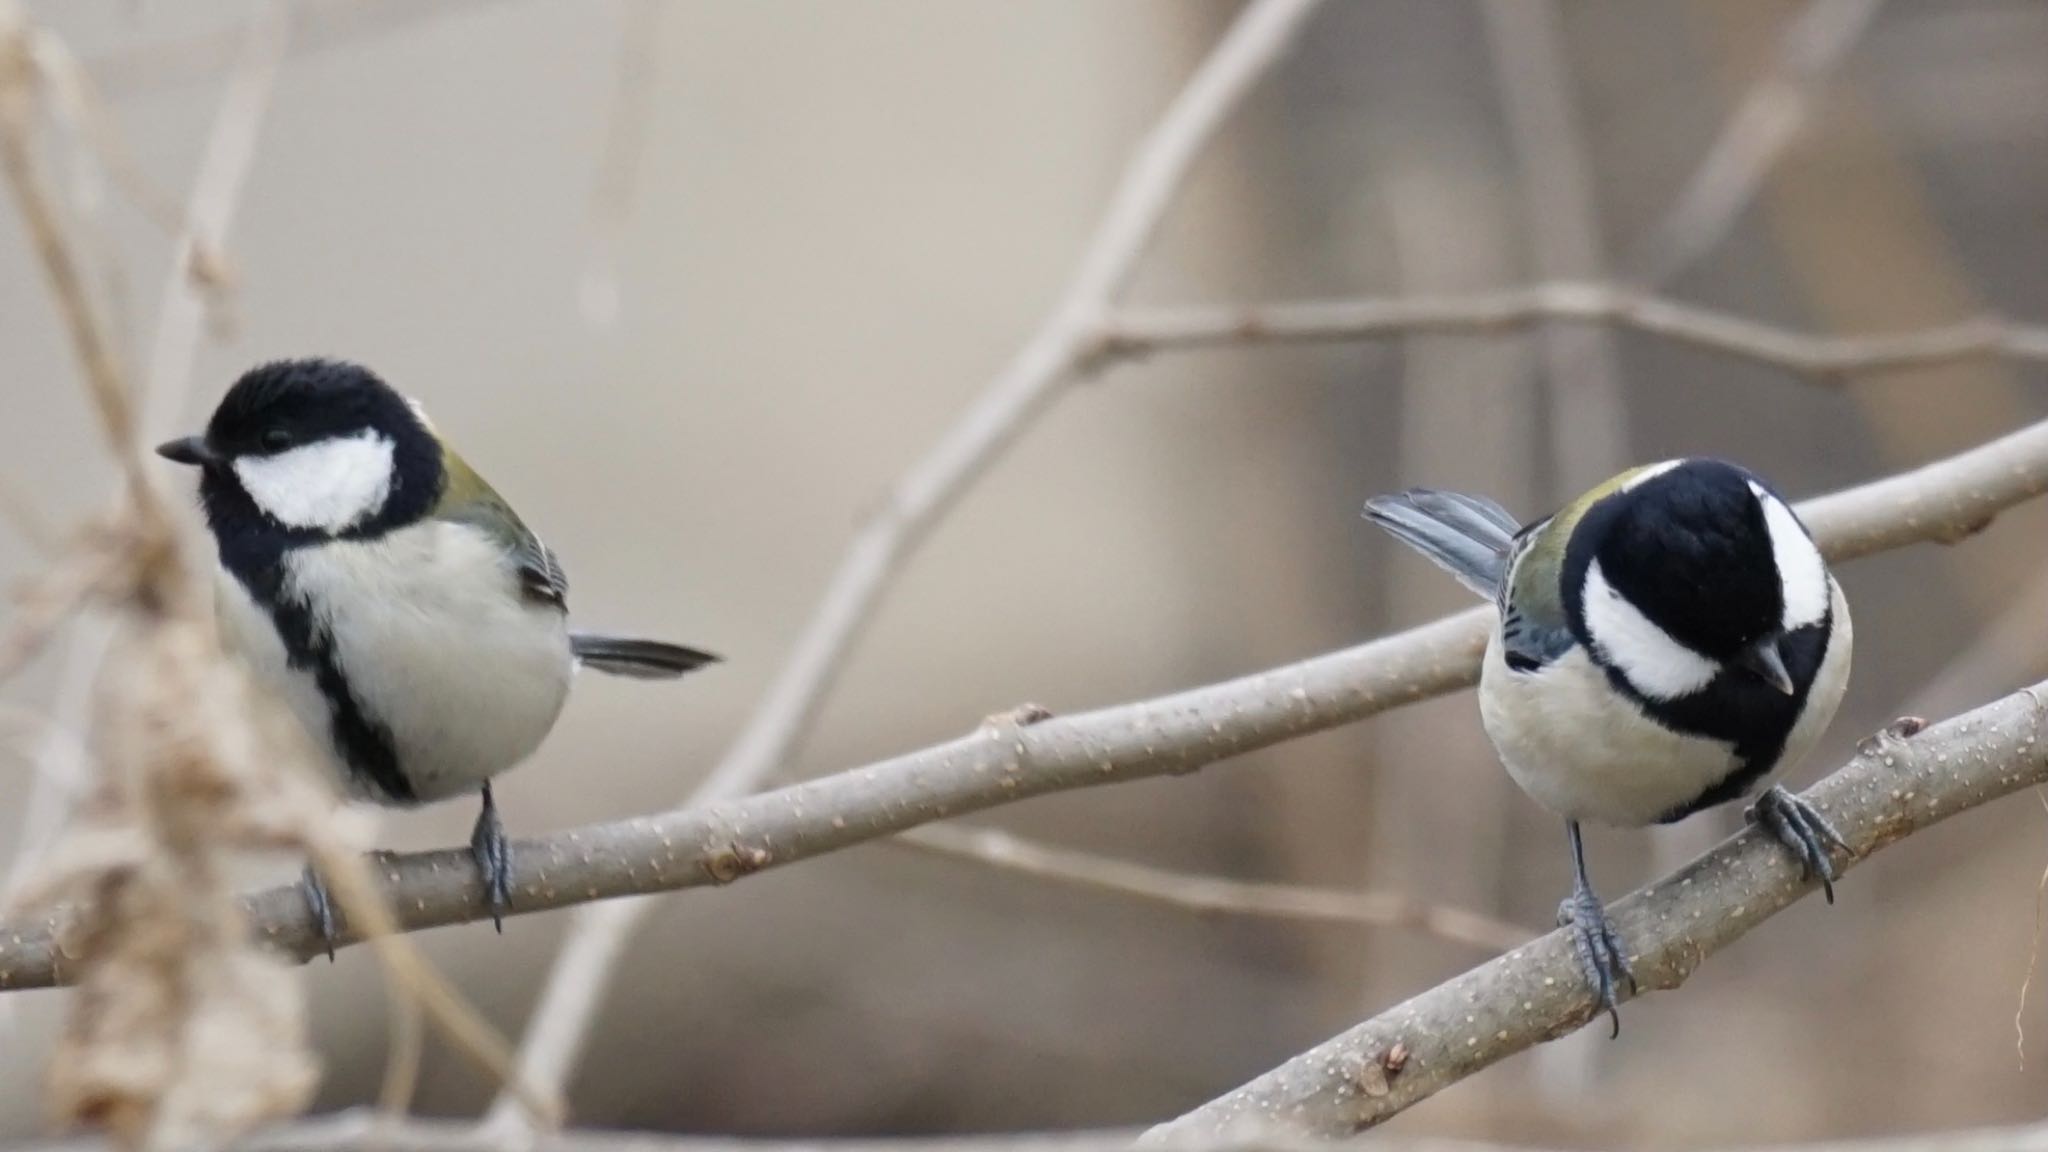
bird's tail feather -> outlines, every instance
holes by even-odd
[[[1505,562],[1518,526],[1511,514],[1490,500],[1453,492],[1420,488],[1368,500],[1364,516],[1450,573],[1470,589],[1492,599],[1504,576]]]
[[[611,636],[585,632],[571,632],[570,639],[572,653],[580,664],[604,673],[641,679],[672,679],[720,659],[715,655],[699,650],[657,641]]]

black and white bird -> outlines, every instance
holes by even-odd
[[[159,455],[200,469],[199,497],[218,552],[216,604],[224,640],[295,713],[350,798],[406,807],[480,791],[483,805],[470,842],[496,922],[511,903],[509,847],[492,797],[491,779],[530,755],[555,724],[577,665],[636,678],[671,679],[717,659],[697,649],[571,630],[567,618],[567,582],[558,560],[505,501],[438,436],[420,408],[363,366],[335,360],[301,359],[264,364],[242,375],[218,405],[203,434],[163,443]],[[307,895],[331,945],[336,927],[325,891],[309,868]]]
[[[1571,923],[1581,964],[1618,1031],[1617,986],[1634,978],[1586,873],[1580,822],[1636,827],[1674,822],[1704,809],[1760,793],[1747,815],[1791,849],[1833,899],[1831,851],[1842,839],[1817,811],[1773,782],[1810,750],[1832,719],[1848,684],[1853,630],[1845,598],[1800,518],[1769,484],[1736,464],[1691,457],[1631,469],[1526,528],[1491,500],[1421,488],[1368,501],[1365,515],[1494,603],[1499,613],[1484,656],[1479,693],[1483,726],[1511,776],[1527,793],[1567,820],[1575,883],[1559,917]]]

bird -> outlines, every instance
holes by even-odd
[[[670,680],[720,659],[693,647],[572,629],[568,619],[568,582],[559,560],[498,493],[441,438],[422,407],[362,364],[317,356],[262,363],[243,373],[226,392],[200,434],[167,441],[155,450],[167,460],[198,469],[197,498],[215,547],[214,600],[223,646],[241,657],[257,681],[284,702],[310,737],[345,798],[407,808],[479,791],[482,806],[469,842],[495,926],[511,907],[511,849],[492,794],[492,779],[530,756],[552,728],[564,705],[576,667],[647,680]],[[336,936],[334,909],[316,870],[308,865],[301,884],[331,957]]]
[[[1847,845],[1822,813],[1775,782],[1806,755],[1829,725],[1848,686],[1854,632],[1846,599],[1804,523],[1774,487],[1741,465],[1710,457],[1685,457],[1628,469],[1526,527],[1492,499],[1420,487],[1367,501],[1364,516],[1492,602],[1496,609],[1483,659],[1478,696],[1483,727],[1510,776],[1531,797],[1566,820],[1574,889],[1559,909],[1581,968],[1619,1035],[1618,988],[1636,981],[1587,873],[1581,822],[1633,828],[1672,823],[1708,808],[1756,796],[1744,815],[1792,851],[1832,904],[1836,873],[1829,851]]]

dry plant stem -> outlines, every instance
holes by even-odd
[[[262,9],[243,34],[242,56],[229,80],[210,129],[181,224],[175,225],[176,254],[160,295],[155,340],[142,385],[143,433],[152,441],[183,408],[201,337],[207,296],[199,290],[192,261],[199,252],[217,253],[239,203],[288,41],[285,12],[274,4]],[[68,745],[52,741],[37,758],[38,772],[24,809],[21,848],[9,868],[8,883],[19,882],[24,867],[41,853],[69,810],[80,764]],[[74,621],[71,636],[63,651],[53,712],[64,730],[81,729],[92,689],[111,637],[111,624],[94,618]],[[36,43],[41,55],[70,62],[69,50],[53,37],[41,34]],[[73,76],[82,103],[97,110],[100,105],[83,76]]]
[[[743,799],[582,828],[515,843],[515,912],[536,912],[619,897],[726,883],[750,873],[880,838],[923,824],[1054,792],[1184,772],[1473,684],[1491,609],[1477,608],[1401,633],[1310,660],[1151,700],[1022,725],[1007,719],[945,744]],[[1830,559],[1839,562],[1917,542],[1958,540],[1986,526],[1999,512],[2048,488],[2048,421],[1922,468],[1803,503],[1799,507]],[[488,915],[469,852],[461,849],[370,857],[381,890],[403,931],[474,921]],[[0,988],[44,987],[67,979],[68,965],[52,944],[51,923],[0,923]],[[261,892],[250,899],[252,921],[277,947],[306,958],[322,950],[316,928],[296,885]]]
[[[1355,1027],[1250,1083],[1148,1134],[1148,1140],[1198,1139],[1246,1129],[1306,1138],[1343,1136],[1368,1128],[1519,1051],[1578,1029],[1598,1012],[1564,934],[1559,932],[1498,958]],[[1886,846],[1956,814],[2048,780],[2048,682],[2003,698],[1906,739],[1887,735],[1805,794],[1844,835],[1850,850],[1838,864],[1846,870]],[[1710,956],[1815,888],[1801,874],[1799,864],[1767,835],[1747,829],[1676,873],[1609,907],[1642,991],[1676,989]],[[1386,1057],[1398,1044],[1407,1055],[1397,1075],[1386,1075]]]
[[[808,728],[897,569],[955,502],[1071,381],[1092,365],[1100,323],[1147,248],[1192,163],[1232,110],[1285,52],[1319,0],[1257,0],[1245,8],[1136,150],[1071,279],[1045,323],[959,420],[901,479],[854,539],[789,659],[732,747],[686,802],[691,805],[717,804],[752,791],[778,767]],[[599,907],[576,918],[522,1045],[522,1072],[532,1083],[562,1086],[580,1054],[600,997],[627,939],[647,908],[642,901]]]
[[[2022,363],[2048,363],[2048,326],[2012,323],[1992,316],[1890,335],[1850,338],[1815,336],[1676,301],[1612,283],[1559,281],[1503,291],[1456,296],[1312,300],[1261,305],[1126,311],[1108,321],[1100,332],[1105,357],[1137,357],[1163,350],[1235,344],[1362,341],[1437,332],[1502,333],[1521,331],[1548,321],[1572,321],[1612,324],[1824,381],[1849,375],[1899,371],[1981,357],[2001,357]]]
[[[30,27],[16,0],[0,0],[0,164],[88,382],[89,394],[99,413],[100,423],[118,456],[127,460],[134,442],[134,420],[121,366],[109,336],[102,329],[82,275],[64,238],[64,226],[56,199],[45,184],[34,158],[33,127],[38,79]]]
[[[1090,890],[1133,897],[1199,913],[1225,914],[1344,926],[1403,929],[1494,952],[1523,945],[1540,933],[1472,910],[1435,904],[1398,892],[1364,892],[1247,881],[1177,872],[1031,841],[1000,830],[937,824],[910,829],[885,842],[952,859],[992,864],[1006,871]]]

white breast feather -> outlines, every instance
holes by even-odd
[[[1589,567],[1584,591],[1583,614],[1588,634],[1602,656],[1645,696],[1661,700],[1674,699],[1705,687],[1719,671],[1719,664],[1680,643],[1653,622],[1609,584],[1597,560]]]
[[[287,556],[288,589],[305,599],[334,639],[336,659],[366,715],[389,728],[402,766],[422,802],[459,794],[525,759],[551,730],[566,697],[572,669],[565,616],[552,608],[528,603],[520,596],[515,570],[501,546],[472,526],[430,521],[368,541],[338,541],[296,551]],[[316,735],[331,744],[323,703]]]
[[[266,456],[246,456],[235,459],[233,469],[244,490],[264,512],[286,526],[340,532],[381,511],[392,489],[393,447],[391,440],[370,430],[354,436],[327,439]]]

